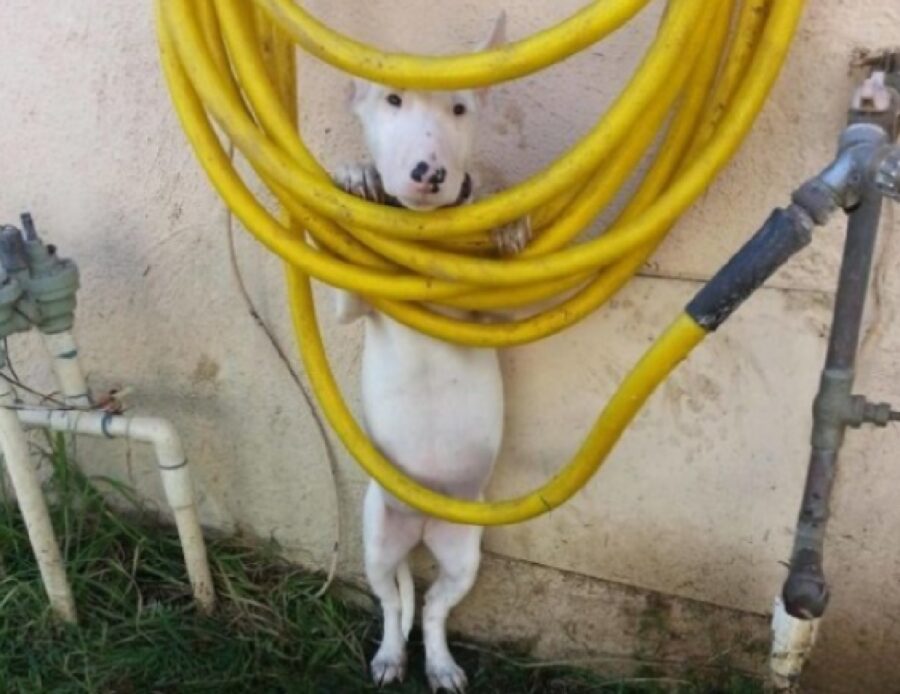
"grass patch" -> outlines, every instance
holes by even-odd
[[[313,598],[322,580],[279,559],[272,547],[251,547],[237,540],[211,539],[208,552],[220,602],[216,614],[207,618],[194,611],[177,538],[171,529],[126,518],[111,509],[97,489],[101,485],[129,498],[129,490],[106,480],[88,481],[68,460],[62,438],[54,437],[46,454],[54,468],[47,492],[53,500],[52,515],[62,546],[81,621],[78,627],[61,626],[50,614],[23,525],[14,504],[3,503],[0,513],[0,678],[3,692],[81,692],[103,694],[158,692],[348,693],[374,691],[366,676],[366,663],[375,648],[379,625],[370,614],[332,596]],[[471,692],[501,692],[505,694],[603,692],[623,694],[669,692],[750,694],[761,691],[757,683],[726,675],[718,683],[673,681],[650,676],[615,682],[576,669],[549,667],[471,644],[453,649],[470,676]],[[402,693],[428,692],[423,673],[422,644],[413,639],[407,683],[386,691]]]

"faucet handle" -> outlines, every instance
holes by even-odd
[[[891,92],[886,82],[886,73],[880,70],[876,70],[860,84],[852,96],[851,105],[854,110],[870,113],[876,112],[881,113],[886,112],[891,108],[892,100]]]

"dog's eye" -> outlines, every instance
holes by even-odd
[[[467,111],[467,107],[463,104],[459,103],[454,105],[453,110],[454,115],[459,116],[463,116]]]
[[[395,107],[400,107],[402,103],[402,99],[399,95],[395,93],[390,93],[386,98],[387,102],[391,105]]]

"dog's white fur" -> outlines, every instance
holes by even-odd
[[[338,291],[337,314],[342,323],[365,317],[365,343],[362,367],[362,398],[366,428],[378,448],[407,474],[428,487],[459,498],[481,499],[501,443],[503,423],[503,387],[496,351],[452,345],[418,333],[371,309],[360,297]],[[423,541],[439,564],[439,576],[426,593],[422,620],[427,673],[432,689],[464,690],[467,678],[448,650],[445,626],[449,611],[469,592],[476,578],[480,560],[481,527],[458,525],[426,516],[401,503],[372,480],[366,494],[363,512],[366,574],[372,590],[381,602],[384,620],[383,640],[371,664],[373,679],[382,685],[404,677],[406,664],[406,641],[413,619],[415,594],[406,555]],[[477,115],[485,99],[484,92],[415,92],[356,82],[352,99],[384,191],[409,208],[430,209],[455,203],[466,176],[470,171]],[[348,191],[364,196],[371,188],[372,166],[345,167],[335,179]],[[518,224],[500,238],[505,251],[521,249],[530,233],[527,225]],[[445,169],[439,187],[425,184],[409,175],[423,161],[430,171]],[[502,14],[484,48],[504,42],[505,18]]]

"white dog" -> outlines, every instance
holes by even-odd
[[[371,309],[357,296],[338,291],[338,320],[347,323],[364,316],[366,329],[362,369],[362,396],[366,428],[376,445],[392,461],[419,482],[442,493],[465,499],[481,499],[501,443],[503,420],[503,388],[496,351],[456,346],[422,335]],[[484,91],[416,92],[356,81],[352,98],[353,109],[361,122],[373,164],[345,167],[335,178],[344,189],[364,197],[422,210],[470,202],[475,186],[471,161],[479,111],[483,108]],[[462,691],[467,683],[465,672],[455,663],[447,644],[445,625],[449,611],[469,592],[476,578],[480,560],[481,527],[454,524],[420,514],[394,498],[372,481],[365,497],[363,520],[366,576],[383,609],[383,640],[371,664],[373,680],[382,685],[404,677],[406,664],[406,641],[414,616],[414,591],[406,555],[423,541],[439,564],[439,576],[425,596],[422,622],[428,678],[432,688]],[[520,250],[531,234],[526,220],[506,227],[494,236],[503,253]],[[504,42],[505,18],[502,14],[484,48]]]

